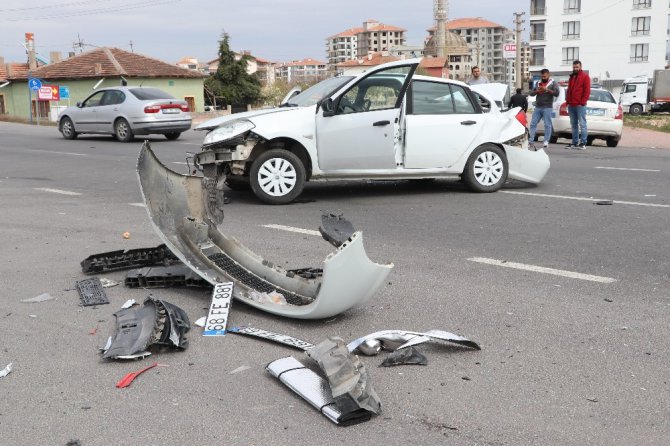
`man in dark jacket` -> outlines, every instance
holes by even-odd
[[[516,94],[511,97],[507,108],[521,107],[524,112],[527,112],[528,102],[525,95],[522,94],[522,88],[516,88]]]
[[[530,96],[536,96],[535,107],[531,120],[529,135],[531,146],[534,147],[534,143],[538,122],[542,119],[544,123],[544,130],[543,147],[547,148],[552,135],[552,119],[554,98],[558,96],[560,91],[558,85],[550,76],[549,70],[545,68],[541,70],[541,78],[535,89],[530,92]]]
[[[582,63],[578,60],[573,61],[573,72],[570,76],[567,89],[566,98],[572,131],[572,144],[565,147],[580,150],[585,150],[587,141],[586,105],[590,95],[591,85],[590,77],[582,69]]]

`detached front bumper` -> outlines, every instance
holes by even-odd
[[[542,149],[535,151],[524,149],[518,147],[505,145],[504,146],[508,161],[509,171],[508,177],[512,179],[523,181],[535,184],[540,183],[546,175],[550,166],[550,161],[546,152]]]

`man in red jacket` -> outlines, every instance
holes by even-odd
[[[573,72],[570,76],[567,89],[566,98],[572,131],[572,143],[564,148],[572,149],[585,150],[587,141],[586,105],[590,95],[591,85],[590,77],[582,69],[582,63],[578,60],[573,61]]]

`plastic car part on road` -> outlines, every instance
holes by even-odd
[[[235,283],[234,297],[261,310],[282,316],[306,319],[316,319],[334,316],[366,301],[381,287],[393,266],[374,263],[366,256],[361,232],[356,232],[323,261],[323,276],[314,278],[301,277],[269,262],[251,251],[234,238],[226,236],[217,226],[223,222],[222,186],[204,178],[177,174],[160,163],[151,149],[149,143],[145,142],[140,152],[137,167],[140,186],[149,216],[156,232],[175,255],[199,275],[212,284],[231,281]],[[279,292],[289,305],[256,302],[250,296],[252,291],[263,293]]]
[[[395,350],[400,349],[430,341],[441,341],[453,343],[478,350],[481,350],[480,346],[476,343],[462,336],[440,330],[430,330],[424,333],[418,332],[398,330],[384,330],[361,337],[349,343],[347,347],[351,352],[358,351],[364,354],[373,355],[379,352],[382,348],[388,350]]]

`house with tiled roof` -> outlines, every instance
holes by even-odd
[[[327,38],[326,41],[326,48],[329,64],[333,65],[337,65],[348,60],[366,57],[368,53],[383,51],[387,51],[391,47],[401,46],[405,44],[405,29],[400,27],[385,24],[373,19],[369,19],[364,22],[362,27],[351,28]]]
[[[382,64],[406,59],[405,56],[398,56],[391,54],[386,50],[381,52],[371,53],[366,57],[341,63],[336,66],[337,74],[355,75],[366,72],[372,68]],[[445,78],[449,76],[448,58],[442,57],[423,57],[419,65],[420,73],[425,75]]]
[[[243,57],[247,57],[247,74],[256,74],[263,85],[271,84],[275,82],[275,63],[253,55],[247,49],[240,52],[234,52],[235,59],[239,61]],[[207,62],[206,72],[211,75],[218,69],[219,59],[217,58]]]
[[[326,62],[317,60],[309,58],[278,64],[275,68],[275,74],[276,80],[280,80],[291,84],[304,83],[313,83],[324,79],[329,76],[328,67]]]
[[[37,116],[50,117],[50,108],[67,106],[83,100],[97,88],[126,84],[130,86],[137,85],[156,87],[188,102],[191,109],[196,112],[204,110],[204,75],[196,71],[179,67],[157,59],[115,48],[102,47],[86,52],[55,63],[41,66],[29,71],[27,67],[19,69],[16,64],[3,64],[5,81],[10,83],[0,90],[0,100],[4,101],[5,113],[19,117]],[[37,78],[45,85],[55,85],[68,88],[70,98],[62,98],[58,101],[38,101],[35,95],[28,87],[28,78]],[[27,107],[30,102],[32,111]]]

